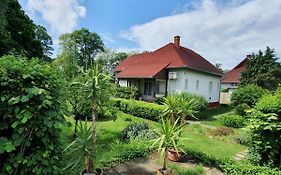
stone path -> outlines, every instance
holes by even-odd
[[[118,164],[113,167],[110,171],[105,174],[107,175],[155,175],[156,170],[161,168],[161,165],[157,162],[159,154],[155,153],[156,154],[152,154],[149,158],[137,158],[124,164]],[[191,160],[182,160],[182,162],[177,162],[176,164],[181,167],[184,168],[192,168],[198,165],[199,164]],[[205,171],[206,175],[223,175],[225,174],[221,172],[217,169],[212,167],[208,167],[204,166]]]
[[[248,153],[248,149],[247,149],[245,150],[244,150],[240,152],[235,155],[234,160],[239,161],[246,158]]]

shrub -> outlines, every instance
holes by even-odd
[[[64,91],[63,91],[65,83],[57,69],[46,64],[41,64],[35,59],[28,61],[21,57],[8,56],[0,58],[0,111],[0,170],[1,174],[61,174],[62,148],[60,142],[60,128],[64,121],[64,116],[66,107],[65,103],[66,101]]]
[[[248,105],[249,107],[253,107],[259,100],[262,96],[268,93],[268,91],[259,87],[255,85],[247,85],[245,86],[240,88],[234,92],[233,93],[231,97],[232,104],[235,106],[237,106],[243,104],[243,103]]]
[[[221,124],[228,127],[239,128],[240,128],[244,126],[244,122],[245,122],[244,118],[238,115],[225,115],[221,117],[220,120]]]
[[[182,93],[178,95],[183,98],[187,101],[189,101],[193,99],[196,101],[196,104],[194,108],[195,111],[202,111],[206,109],[207,109],[208,105],[208,103],[206,99],[202,96],[192,94],[185,92],[186,93]]]
[[[274,169],[270,168],[270,167],[253,165],[247,162],[238,162],[236,163],[227,163],[224,165],[222,167],[225,173],[226,172],[227,174],[236,175],[281,175],[281,171],[277,170],[279,169]]]
[[[235,108],[237,114],[241,116],[246,116],[247,112],[246,114],[247,110],[252,109],[245,103],[241,103],[243,104],[240,104],[236,107]]]
[[[252,156],[251,157],[253,162],[263,164],[272,164],[278,166],[280,165],[281,143],[281,117],[273,113],[265,114],[259,111],[255,110],[254,110],[250,113],[251,117],[249,120],[249,125],[248,127],[251,132],[251,139],[249,145],[249,152]]]
[[[239,134],[234,136],[233,139],[236,143],[243,145],[248,146],[250,141],[250,137],[248,132],[242,132]]]
[[[278,115],[281,115],[281,95],[278,95],[277,93],[274,95],[270,95],[272,94],[267,95],[260,99],[260,100],[257,104],[255,108],[255,109],[264,113],[274,113]]]
[[[133,123],[129,125],[121,131],[120,135],[120,139],[123,141],[127,141],[131,139],[140,138],[148,138],[153,137],[152,131],[150,131],[150,130],[147,123],[143,122],[144,123]]]
[[[118,86],[116,89],[116,92],[115,97],[119,98],[132,99],[138,99],[140,96],[140,91],[138,87],[137,86],[125,87]]]
[[[165,107],[161,105],[153,104],[155,103],[150,103],[142,101],[132,100],[116,98],[114,99],[113,99],[115,106],[120,110],[128,114],[130,114],[139,117],[152,120],[155,121],[159,121],[159,116],[161,116]]]
[[[221,128],[217,128],[210,131],[209,134],[211,136],[218,137],[222,136],[226,136],[230,135],[234,133],[234,130],[232,128],[222,127]]]

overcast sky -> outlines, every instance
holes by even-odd
[[[281,54],[281,0],[253,0],[249,1],[245,0],[141,0],[137,1],[131,0],[19,0],[27,14],[38,24],[45,26],[52,37],[55,44],[54,46],[57,52],[58,35],[83,27],[88,28],[93,32],[97,32],[102,38],[105,43],[106,47],[119,51],[152,51],[172,41],[174,35],[181,35],[181,45],[195,51],[204,57],[212,63],[221,63],[223,68],[229,69],[233,67],[247,55],[260,50],[264,50],[268,46],[275,49],[279,58]]]

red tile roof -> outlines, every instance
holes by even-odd
[[[162,70],[170,68],[180,68],[184,67],[195,70],[218,75],[222,75],[221,71],[214,66],[201,56],[190,49],[184,47],[178,46],[172,43],[170,43],[152,52],[148,52],[135,55],[129,57],[120,63],[114,70],[119,73],[115,74],[117,78],[157,78],[157,74]]]
[[[240,81],[241,74],[246,68],[246,63],[249,59],[249,56],[248,56],[243,60],[236,66],[231,70],[224,75],[221,79],[221,82],[224,83],[239,83]]]

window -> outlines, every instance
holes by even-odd
[[[196,90],[199,90],[199,80],[197,80],[196,83]]]
[[[155,93],[158,94],[159,94],[160,90],[160,82],[156,82],[155,87]]]
[[[209,94],[212,95],[213,89],[213,82],[211,80],[209,83]]]
[[[220,90],[220,82],[217,82],[217,91],[219,94]]]
[[[188,88],[188,79],[185,79],[184,89],[187,90]]]
[[[153,82],[144,82],[144,95],[150,96],[153,95]]]

